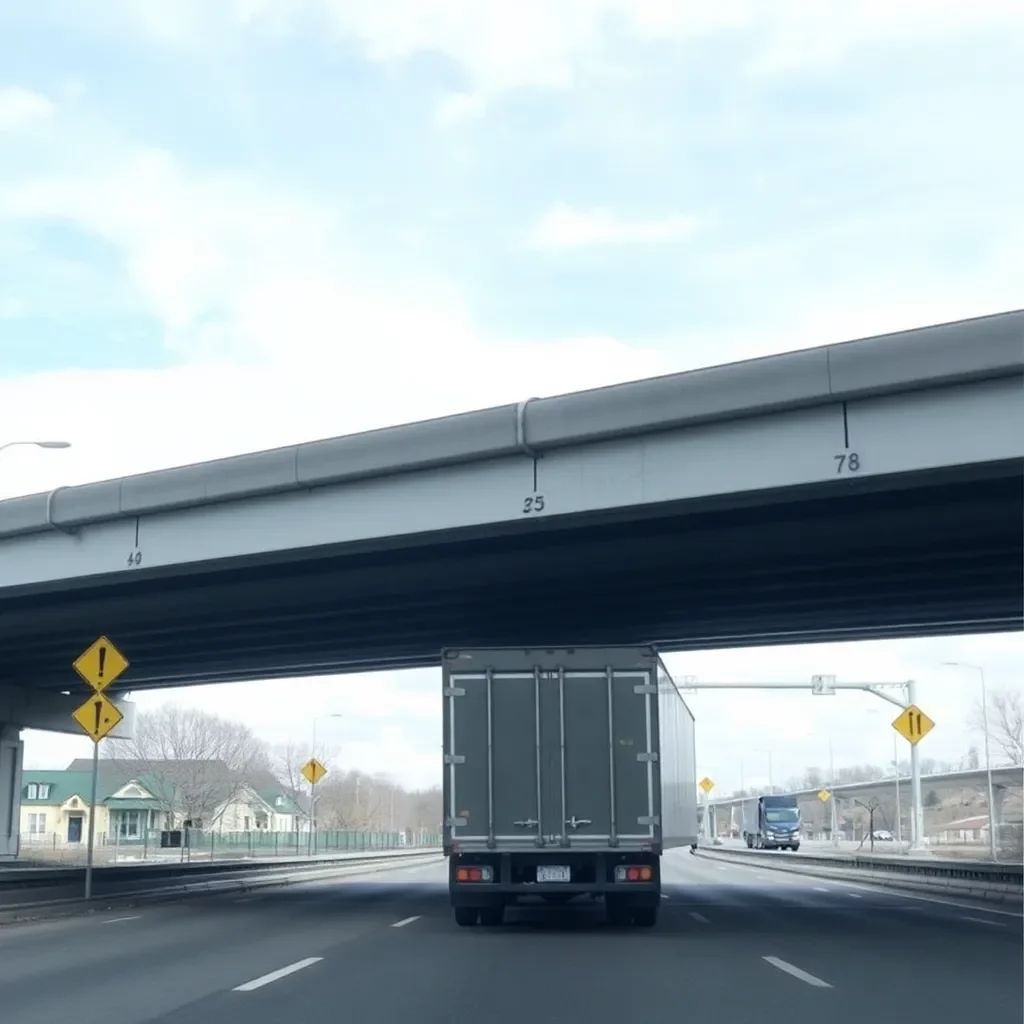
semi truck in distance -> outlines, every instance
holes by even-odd
[[[655,926],[661,901],[661,858],[664,850],[696,844],[698,835],[693,716],[653,647],[443,650],[444,808],[443,850],[448,859],[450,899],[458,926],[500,925],[508,905],[534,898],[549,905],[562,905],[579,896],[603,899],[607,918],[613,925]]]
[[[796,797],[791,795],[764,795],[743,803],[742,836],[748,848],[759,849],[789,849],[795,852],[799,850],[802,826],[801,814]]]

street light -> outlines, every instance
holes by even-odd
[[[316,784],[311,782],[310,805],[310,833],[308,846],[310,857],[316,851],[314,846],[316,825],[315,810],[315,804]],[[314,716],[312,720],[312,729],[311,758],[316,758],[316,725],[319,720],[328,719],[336,719],[344,716],[340,713],[327,713]]]
[[[71,447],[71,443],[66,441],[56,440],[26,440],[22,441],[13,441],[0,444],[0,451],[15,446],[32,446],[44,449],[65,449]]]
[[[982,719],[984,738],[984,751],[987,788],[990,854],[994,862],[998,859],[996,838],[995,831],[996,827],[994,809],[994,796],[990,752],[985,673],[982,667],[973,664],[954,661],[944,661],[943,665],[971,670],[977,672],[980,680],[982,709]]]

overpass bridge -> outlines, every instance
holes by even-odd
[[[648,642],[672,650],[1021,629],[1023,621],[1024,311],[1016,311],[165,470],[0,501],[0,699],[60,701],[74,657],[101,633],[109,635],[133,662],[120,691],[230,680],[434,665],[443,646]],[[16,760],[17,726],[33,725],[29,712],[7,713],[0,775]]]
[[[894,775],[878,780],[839,784],[832,786],[825,784],[804,789],[784,791],[785,795],[796,796],[804,808],[812,808],[819,802],[818,793],[825,788],[840,800],[868,800],[872,798],[889,798],[893,796],[897,780]],[[926,774],[921,776],[922,791],[940,794],[955,792],[966,788],[977,787],[983,794],[986,788],[987,774],[983,768]],[[1005,822],[1005,801],[1008,794],[1016,792],[1019,796],[1024,782],[1024,769],[1020,765],[992,768],[994,807],[994,816],[997,824]],[[729,796],[714,799],[709,802],[719,834],[731,822],[740,825],[740,807],[754,797]],[[910,805],[910,775],[903,775],[899,779],[906,808]]]

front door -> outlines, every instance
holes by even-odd
[[[68,843],[80,843],[82,838],[83,817],[79,816],[71,816],[68,820],[68,826],[67,839]]]

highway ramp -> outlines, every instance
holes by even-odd
[[[908,894],[713,861],[675,850],[664,858],[666,897],[656,929],[611,929],[597,904],[572,905],[552,914],[516,907],[500,929],[457,929],[447,902],[445,864],[435,863],[364,876],[324,879],[243,896],[227,895],[0,928],[0,1018],[7,1024],[172,1024],[273,1024],[310,1021],[441,1024],[463,1019],[499,1024],[547,1024],[585,1020],[592,1024],[621,1024],[634,1020],[721,1020],[736,1024],[783,1020],[790,1024],[861,1024],[866,1020],[971,1020],[994,1024],[1020,1024],[1022,999],[1022,920],[1018,909]]]

